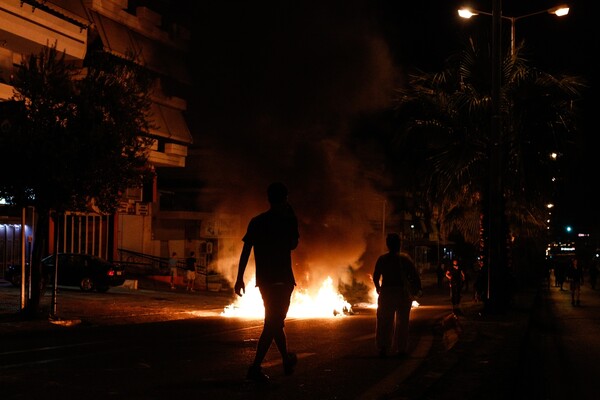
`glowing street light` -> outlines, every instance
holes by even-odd
[[[517,20],[544,13],[551,13],[558,16],[567,15],[569,10],[567,6],[562,6],[514,17],[502,16],[501,0],[492,0],[492,13],[463,8],[457,12],[461,18],[468,18],[480,14],[492,16],[491,98],[492,110],[490,140],[490,162],[487,215],[489,215],[488,229],[487,270],[487,296],[486,308],[491,309],[504,307],[506,302],[506,291],[503,287],[502,283],[504,279],[507,257],[505,247],[506,238],[503,233],[504,220],[503,185],[501,148],[500,144],[502,140],[502,117],[500,109],[500,94],[502,61],[501,52],[501,37],[502,19],[510,20],[511,26],[511,56],[515,56],[515,25]]]
[[[569,7],[566,5],[562,5],[556,7],[519,16],[515,17],[512,17],[501,15],[501,18],[504,19],[509,20],[511,24],[511,55],[514,55],[515,51],[515,24],[517,20],[523,19],[532,16],[546,13],[556,15],[554,16],[561,17],[566,16],[569,12]],[[492,13],[476,10],[469,8],[465,8],[458,9],[458,15],[462,18],[468,19],[472,17],[480,14],[484,15],[493,16]]]

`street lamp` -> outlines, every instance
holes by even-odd
[[[563,17],[569,13],[569,7],[566,5],[562,5],[556,7],[519,16],[515,17],[512,17],[501,15],[501,18],[504,19],[509,20],[511,24],[511,55],[515,55],[515,24],[517,20],[523,19],[531,16],[548,13],[548,14],[552,14],[558,17]],[[469,8],[465,8],[458,9],[458,15],[463,18],[468,19],[472,17],[480,14],[484,15],[493,16],[492,13],[476,10]]]
[[[460,17],[469,18],[478,14],[492,16],[492,48],[491,95],[492,111],[490,141],[490,162],[487,213],[488,217],[487,278],[486,308],[491,311],[502,309],[505,305],[507,292],[505,287],[507,255],[504,246],[507,238],[503,235],[505,225],[504,204],[503,196],[502,155],[501,145],[502,139],[502,119],[500,107],[501,68],[502,64],[501,49],[501,23],[503,18],[511,22],[511,56],[515,55],[515,24],[517,20],[547,12],[559,16],[568,15],[569,8],[565,6],[558,7],[515,17],[502,16],[502,0],[492,0],[492,13],[463,8],[457,11]]]

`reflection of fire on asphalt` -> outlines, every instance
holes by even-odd
[[[351,305],[345,300],[343,296],[333,289],[333,278],[327,277],[316,293],[312,294],[309,291],[296,287],[292,296],[288,317],[295,318],[328,318],[349,315],[353,313]],[[238,297],[233,303],[225,307],[221,315],[228,317],[264,318],[264,309],[262,299],[259,291],[255,284],[254,278],[246,284],[246,290],[242,297]]]

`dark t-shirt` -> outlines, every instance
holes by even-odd
[[[406,287],[407,281],[414,282],[418,289],[420,289],[420,281],[413,262],[409,257],[403,254],[393,253],[387,253],[380,256],[376,263],[374,271],[374,279],[378,280],[381,276],[381,287],[389,287],[393,286],[398,287]]]
[[[195,271],[196,258],[192,256],[191,256],[186,259],[186,270],[193,271]]]
[[[271,209],[251,219],[247,231],[242,240],[246,243],[253,246],[256,269],[256,285],[260,286],[264,284],[281,283],[288,283],[295,284],[291,259],[291,251],[296,247],[299,236],[297,219],[291,209],[285,212],[275,211]]]
[[[459,266],[459,268],[454,268],[452,265],[449,270],[450,277],[450,281],[452,285],[456,285],[461,286],[463,282],[463,278],[461,274],[462,270]]]

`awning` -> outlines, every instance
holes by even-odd
[[[192,136],[183,115],[182,111],[153,101],[148,119],[153,127],[150,129],[150,133],[156,136],[168,138],[171,140],[186,144],[191,144],[193,141]]]
[[[10,51],[17,55],[23,55],[36,54],[51,44],[56,46],[57,51],[64,53],[67,60],[83,60],[87,50],[87,31],[80,22],[57,13],[50,13],[41,9],[36,9],[30,5],[25,5],[16,1],[0,3],[0,37],[1,47]],[[38,21],[44,20],[43,24]]]
[[[140,58],[140,62],[148,69],[172,78],[186,84],[190,84],[191,80],[187,65],[186,59],[187,49],[183,49],[179,47],[173,42],[168,43],[157,38],[150,38],[128,28],[124,25],[120,23],[91,10],[91,15],[97,30],[101,38],[104,50],[120,57],[126,57],[132,53]]]

